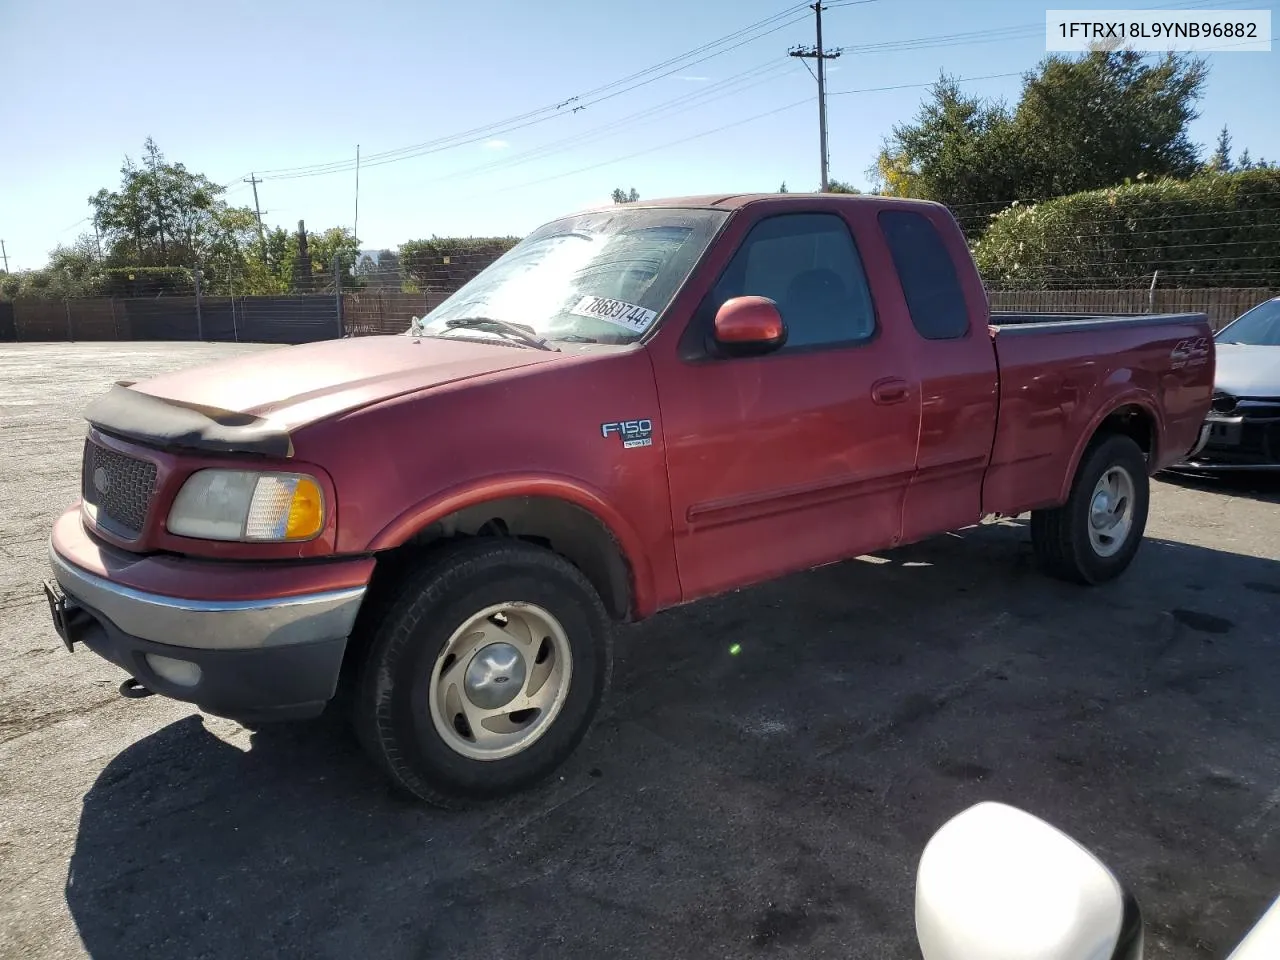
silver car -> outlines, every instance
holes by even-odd
[[[1280,296],[1247,311],[1215,335],[1216,351],[1215,391],[1212,405],[1196,446],[1179,467],[1199,471],[1280,470]]]

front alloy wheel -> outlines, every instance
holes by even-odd
[[[460,755],[478,760],[501,760],[528,748],[556,721],[570,688],[573,670],[568,638],[562,625],[552,614],[538,606],[509,601],[484,608],[455,631],[437,657],[430,684],[429,707],[435,728],[443,740]]]
[[[560,767],[586,734],[607,688],[611,664],[611,636],[606,612],[589,579],[566,559],[545,548],[517,540],[482,538],[443,548],[415,572],[386,589],[387,607],[370,610],[353,642],[364,651],[353,706],[357,731],[368,753],[396,785],[429,802],[447,807],[507,795],[536,783]]]

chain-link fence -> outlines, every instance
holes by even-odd
[[[233,275],[213,284],[200,271],[193,271],[191,292],[160,291],[150,295],[64,299],[22,299],[0,303],[0,340],[45,341],[146,340],[233,341],[294,344],[341,337],[404,333],[414,317],[423,317],[498,257],[502,249],[484,249],[457,254],[417,253],[412,263],[402,264],[394,255],[384,261],[365,256],[351,269],[313,275],[307,292],[294,291],[267,295],[235,295],[235,290],[249,288],[248,278]],[[219,291],[217,296],[208,295],[209,286]]]
[[[194,293],[56,300],[20,300],[0,304],[0,340],[50,341],[141,340],[235,341],[292,344],[342,337],[404,333],[413,319],[427,314],[502,254],[500,249],[483,249],[450,253],[416,250],[412,261],[403,261],[395,254],[363,256],[353,269],[317,277],[311,291],[259,296],[233,295],[247,285],[234,276],[218,286],[219,296],[209,296],[197,281]],[[1204,312],[1216,330],[1257,304],[1280,294],[1280,285],[1232,286],[1171,286],[1158,275],[1137,276],[1127,288],[1063,287],[1024,290],[992,289],[989,294],[993,312],[1119,315],[1154,313]]]
[[[1215,332],[1225,326],[1245,311],[1280,294],[1280,288],[1257,287],[1214,288],[1125,289],[1070,289],[989,291],[992,312],[1117,315],[1180,313],[1206,313]]]

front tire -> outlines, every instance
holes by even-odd
[[[607,614],[593,586],[577,568],[552,551],[516,540],[479,540],[449,549],[401,582],[398,595],[375,624],[360,672],[353,705],[357,731],[367,752],[399,788],[435,805],[452,807],[514,793],[547,777],[567,759],[588,731],[607,687],[611,668],[611,638]]]
[[[1039,564],[1047,573],[1060,579],[1088,585],[1099,584],[1119,576],[1130,565],[1140,545],[1145,529],[1149,506],[1149,481],[1146,458],[1137,443],[1127,435],[1111,434],[1093,442],[1081,460],[1067,502],[1058,508],[1032,511],[1031,521],[1032,545]]]

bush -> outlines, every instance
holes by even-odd
[[[1015,205],[997,214],[973,249],[980,271],[990,285],[1007,289],[1036,289],[1050,287],[1125,287],[1149,282],[1154,271],[1160,271],[1160,285],[1209,287],[1262,285],[1280,281],[1280,175],[1268,169],[1226,174],[1208,173],[1189,179],[1139,183],[1081,193],[1030,205]]]
[[[191,271],[185,268],[163,267],[122,267],[103,270],[94,290],[95,295],[124,298],[135,297],[152,297],[166,295],[193,295],[195,291],[194,278]]]
[[[520,241],[515,237],[433,238],[426,240],[407,241],[399,247],[400,268],[408,280],[424,292],[451,292],[458,289],[491,263]]]

